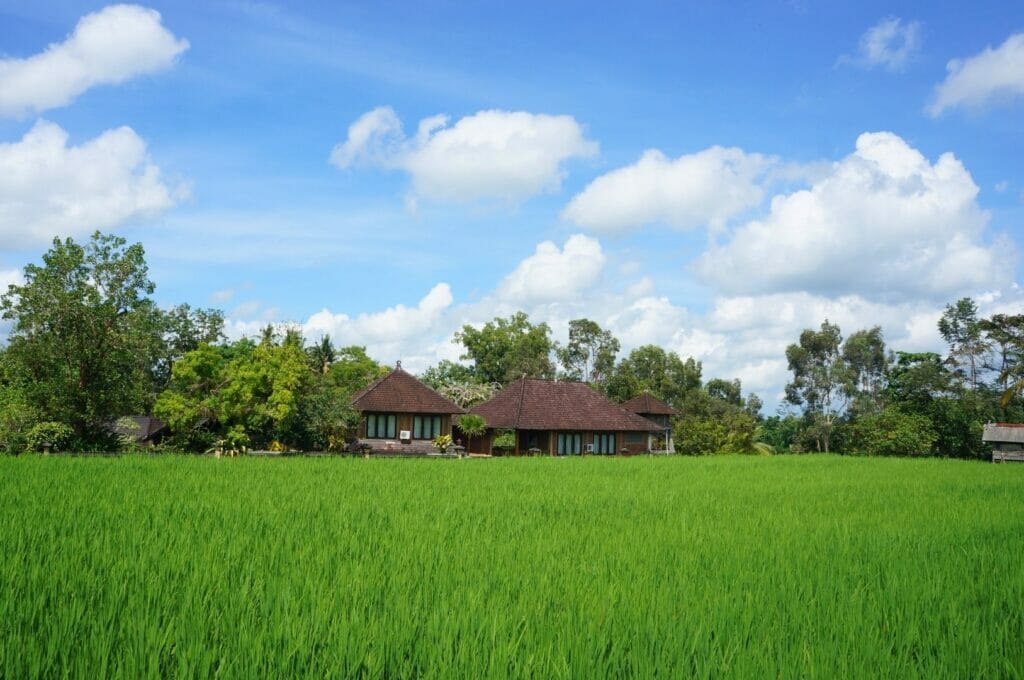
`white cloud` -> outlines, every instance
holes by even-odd
[[[936,87],[934,98],[928,107],[928,112],[933,116],[938,116],[947,109],[959,106],[978,109],[1000,99],[1009,99],[1024,94],[1024,33],[1018,33],[1010,36],[1003,44],[996,48],[987,47],[981,52],[969,58],[951,60],[947,65],[947,78]]]
[[[219,289],[210,294],[210,300],[217,304],[222,304],[231,300],[235,295],[235,291],[232,289]]]
[[[899,17],[889,17],[881,20],[865,32],[860,38],[858,58],[854,61],[866,67],[882,66],[891,71],[898,72],[904,70],[908,62],[917,54],[921,46],[920,25],[918,21],[903,22]]]
[[[68,146],[68,135],[61,127],[45,121],[39,121],[19,142],[0,144],[0,247],[11,248],[44,242],[55,236],[74,236],[100,229],[109,229],[132,219],[152,215],[172,207],[187,189],[183,187],[171,189],[162,181],[159,168],[148,160],[145,142],[129,127],[114,128],[79,146]]]
[[[448,117],[441,115],[423,119],[414,138],[406,138],[396,113],[389,107],[380,107],[365,114],[350,126],[347,139],[332,150],[331,162],[341,168],[366,165],[407,171],[412,179],[412,206],[417,198],[460,203],[493,200],[517,203],[537,194],[559,190],[565,171],[563,165],[569,159],[595,155],[598,144],[587,139],[580,124],[573,117],[494,110],[482,111],[449,125]]]
[[[24,281],[23,271],[20,269],[14,269],[12,270],[0,270],[0,295],[5,294],[10,285],[21,285]]]
[[[865,133],[858,138],[855,152],[833,165],[832,172],[807,189],[773,197],[769,215],[736,228],[727,244],[711,247],[697,261],[697,273],[724,293],[752,293],[808,290],[831,295],[857,294],[897,300],[923,296],[935,299],[1004,283],[1012,277],[1012,248],[1007,244],[986,245],[982,240],[989,215],[977,205],[978,187],[960,161],[946,152],[934,164],[893,133]]]
[[[579,194],[574,197],[563,211],[562,218],[591,229],[603,232],[616,232],[651,224],[664,224],[683,229],[707,225],[720,227],[730,218],[760,203],[763,193],[758,181],[770,164],[770,160],[758,154],[746,154],[741,149],[716,146],[671,160],[658,150],[647,150],[636,163],[612,171],[595,179]]]
[[[562,249],[549,240],[538,244],[534,253],[520,262],[517,267],[500,282],[497,288],[497,296],[504,301],[524,305],[545,302],[569,300],[591,287],[598,281],[603,270],[606,259],[598,240],[578,234],[568,237]]]
[[[379,312],[359,314],[353,317],[343,313],[333,313],[326,308],[312,315],[301,327],[305,335],[313,338],[329,333],[336,345],[358,344],[366,346],[370,354],[384,361],[408,358],[424,351],[427,346],[439,342],[440,336],[447,335],[440,330],[440,323],[454,300],[448,283],[438,283],[414,307],[398,304]],[[417,368],[415,360],[409,368]]]
[[[994,190],[998,193],[1005,193],[1009,187],[1009,183],[1006,179],[998,182],[994,186]]]
[[[0,115],[17,117],[66,105],[79,95],[96,85],[121,83],[134,77],[164,70],[172,66],[178,56],[190,46],[187,40],[177,38],[162,26],[160,12],[135,5],[111,5],[99,11],[82,17],[71,34],[63,42],[51,44],[45,51],[27,58],[8,58],[0,60]]]

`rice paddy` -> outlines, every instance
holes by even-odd
[[[1024,468],[947,460],[901,460],[840,457],[426,460],[299,459],[215,459],[167,456],[114,458],[0,457],[0,674],[4,677],[524,677],[1020,677],[1024,672]]]

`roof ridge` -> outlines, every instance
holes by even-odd
[[[520,397],[515,419],[514,421],[515,429],[519,430],[519,424],[525,398],[526,376],[524,375],[519,382],[520,382]]]

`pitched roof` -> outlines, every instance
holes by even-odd
[[[398,366],[389,373],[375,381],[352,397],[352,405],[359,411],[369,411],[403,413],[425,413],[448,414],[465,413],[464,409],[432,389]]]
[[[982,441],[986,442],[1007,443],[1017,443],[1024,444],[1024,424],[1008,423],[989,423],[984,425]]]
[[[138,442],[146,441],[166,428],[167,424],[158,418],[150,416],[137,415],[123,417],[107,425],[109,431],[116,435],[131,437]]]
[[[622,404],[622,407],[631,412],[639,414],[668,415],[679,415],[679,411],[675,409],[663,401],[646,392]]]
[[[662,431],[662,427],[615,404],[584,383],[523,378],[511,384],[499,392],[490,400],[471,408],[469,412],[483,416],[490,428],[605,431]]]

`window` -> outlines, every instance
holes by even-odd
[[[579,433],[559,433],[557,436],[557,451],[558,455],[579,455],[582,451],[582,435]]]
[[[645,443],[646,433],[640,432],[630,432],[626,433],[624,438],[626,443],[633,444],[640,444]]]
[[[415,439],[432,440],[441,434],[441,416],[414,416],[412,438]]]
[[[392,414],[368,414],[366,417],[366,438],[395,438],[396,434],[396,415]]]
[[[594,452],[598,454],[616,454],[616,438],[614,433],[597,433],[594,437]]]

